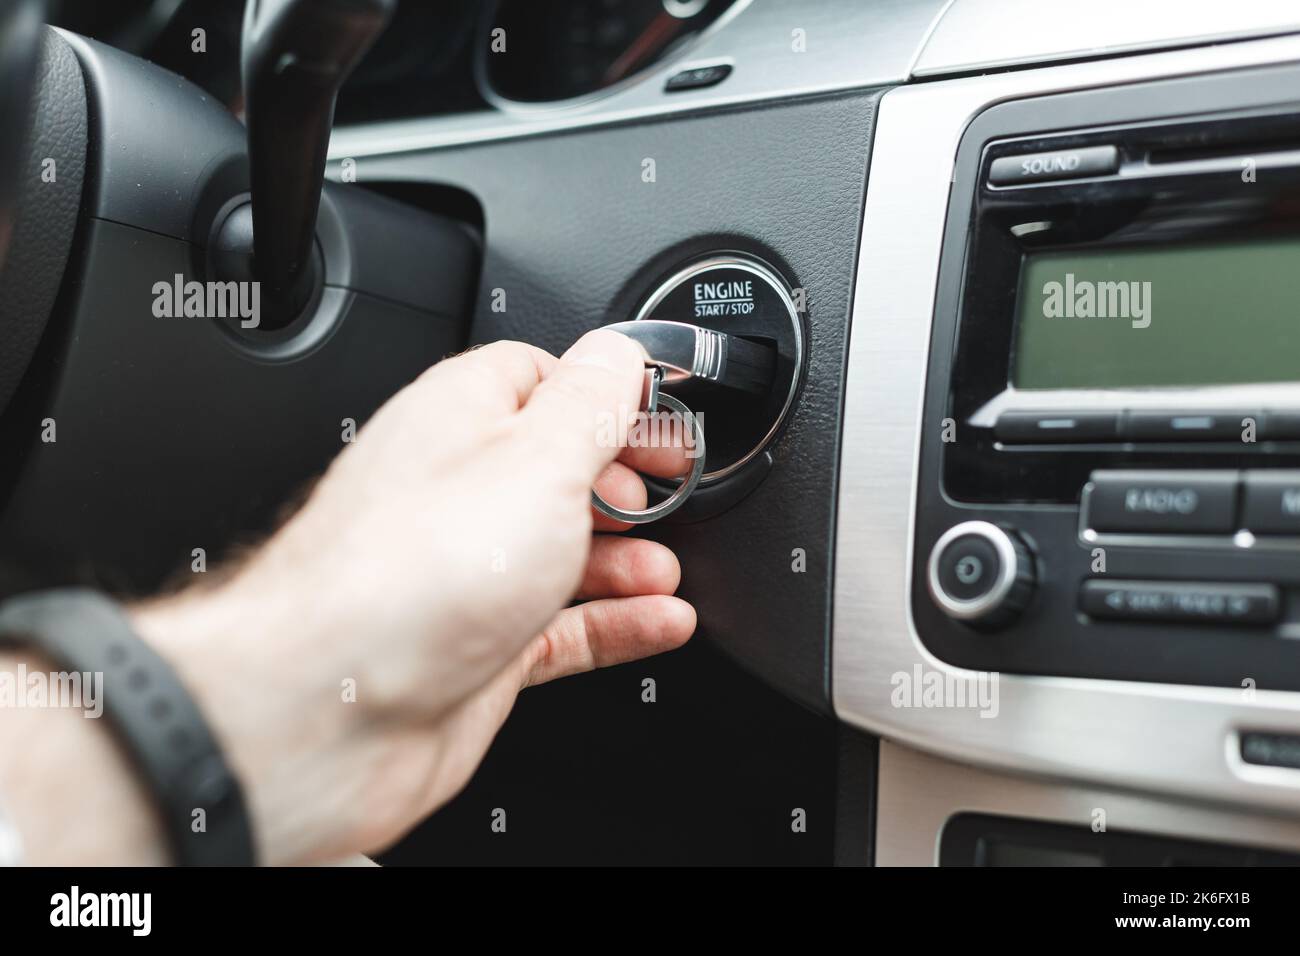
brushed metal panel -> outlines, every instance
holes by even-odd
[[[671,58],[632,82],[575,104],[544,108],[537,107],[355,125],[334,130],[329,155],[334,160],[533,135],[646,118],[664,114],[826,92],[901,83],[907,79],[927,37],[950,0],[821,0],[817,4],[792,0],[741,0],[740,9],[729,11],[678,58]],[[665,79],[681,70],[715,63],[731,63],[734,72],[720,85],[701,91],[664,93]],[[804,53],[793,50],[794,30],[802,30],[806,43]]]
[[[1300,850],[1300,820],[1268,814],[1245,815],[1228,808],[1157,799],[1131,792],[1079,786],[989,771],[955,763],[882,741],[880,747],[876,866],[935,866],[943,829],[950,817],[963,812],[984,813],[1090,827],[1095,809],[1104,810],[1107,829],[1194,840],[1255,846],[1275,850]]]
[[[940,20],[918,58],[913,75],[924,76],[1002,68],[1066,59],[1104,56],[1280,34],[1300,31],[1300,5],[1293,0],[1255,0],[1245,3],[1191,2],[1187,0],[1088,0],[1084,2],[1051,2],[1047,0],[956,0]]]
[[[918,640],[910,612],[911,532],[924,379],[941,244],[957,145],[968,121],[985,107],[1006,99],[1299,60],[1300,37],[1286,37],[914,85],[889,91],[881,101],[866,200],[850,339],[837,523],[833,647],[833,693],[836,711],[844,720],[909,745],[962,760],[1106,784],[1300,812],[1300,772],[1242,765],[1233,755],[1234,733],[1243,726],[1300,733],[1300,694],[1262,690],[1251,700],[1238,690],[1128,682],[1000,675],[998,717],[986,718],[974,709],[892,707],[892,675],[918,667],[956,679],[974,676],[930,656]]]

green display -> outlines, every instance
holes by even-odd
[[[1300,239],[1290,238],[1202,244],[1026,254],[1022,263],[1011,381],[1019,389],[1160,387],[1300,381]]]

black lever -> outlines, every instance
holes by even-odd
[[[243,27],[241,61],[251,174],[255,275],[262,285],[262,296],[270,321],[262,325],[272,327],[289,323],[313,296],[317,280],[314,233],[337,94],[340,87],[387,24],[396,8],[396,0],[248,0]]]

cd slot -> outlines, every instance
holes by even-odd
[[[1267,155],[1295,153],[1300,151],[1300,138],[1293,138],[1286,141],[1266,144],[1259,143],[1253,144],[1234,143],[1211,147],[1196,147],[1178,148],[1160,147],[1150,150],[1147,155],[1147,162],[1153,165],[1160,165],[1207,160],[1257,158]]]
[[[1197,175],[1230,172],[1236,173],[1245,170],[1278,169],[1300,166],[1300,145],[1290,148],[1278,148],[1245,153],[1238,148],[1217,151],[1201,150],[1206,155],[1197,155],[1177,153],[1158,157],[1153,153],[1148,155],[1145,163],[1136,163],[1123,169],[1125,175],[1157,175],[1161,176],[1182,175]]]

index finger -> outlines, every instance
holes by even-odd
[[[511,414],[523,406],[538,384],[552,372],[559,360],[541,348],[519,341],[501,340],[476,347],[439,363],[427,371],[419,381],[420,387],[439,391],[455,389],[458,404],[482,402],[490,408]]]
[[[644,379],[645,359],[641,348],[629,338],[612,330],[598,329],[585,335],[563,355],[550,375],[534,389],[519,416],[526,432],[537,435],[548,449],[548,456],[590,486],[602,469],[622,451],[632,417],[637,413]]]

